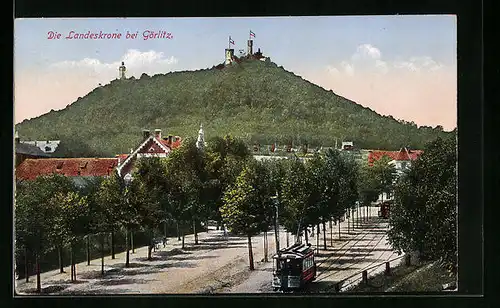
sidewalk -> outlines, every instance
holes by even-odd
[[[40,274],[42,287],[42,290],[53,282],[59,282],[63,280],[70,280],[70,266],[66,266],[64,269],[65,273],[60,273],[59,269],[44,272]],[[81,262],[76,264],[77,281],[81,274],[87,274],[101,271],[101,258],[99,257],[91,260],[90,265],[87,265],[87,261]],[[104,269],[106,273],[114,269],[124,267],[126,259],[126,251],[115,254],[115,259],[112,259],[111,255],[104,257]],[[130,264],[143,262],[148,257],[148,246],[134,248],[134,254],[131,249],[129,252],[129,262]],[[29,290],[36,289],[36,274],[29,277],[29,281],[27,284],[24,278],[15,281],[15,288],[17,293],[24,293],[24,291]],[[176,236],[174,237],[168,237],[166,246],[164,248],[161,242],[158,246],[161,249],[157,249],[156,252],[162,251],[167,252],[176,249],[181,249],[182,245],[182,238],[180,242]],[[223,234],[223,231],[210,228],[208,233],[206,232],[202,232],[198,233],[198,241]],[[194,242],[194,234],[185,235],[185,246],[191,246]],[[155,253],[153,249],[152,256],[154,257]]]

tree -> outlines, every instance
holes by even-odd
[[[249,257],[249,264],[250,270],[254,270],[253,255],[251,237],[268,228],[270,221],[269,217],[273,216],[273,204],[271,198],[272,191],[270,183],[268,170],[261,164],[255,161],[249,161],[239,176],[237,177],[235,185],[228,189],[224,195],[224,203],[220,210],[224,221],[233,233],[246,235],[248,239]]]
[[[359,200],[361,205],[365,206],[365,208],[378,199],[378,193],[379,183],[374,173],[373,168],[366,164],[358,165],[358,190]],[[363,216],[366,220],[367,215]]]
[[[227,187],[232,186],[245,165],[245,161],[252,156],[246,144],[241,139],[235,138],[229,135],[222,137],[213,137],[207,142],[206,155],[207,164],[206,166],[210,183],[209,192],[211,201],[211,211],[214,215],[214,217],[220,224],[221,220],[220,208],[223,203],[224,193]]]
[[[53,234],[53,238],[62,239],[64,244],[68,246],[70,250],[71,282],[76,281],[76,268],[74,256],[75,245],[79,243],[83,237],[88,234],[90,218],[89,211],[89,205],[86,196],[81,196],[76,192],[70,192],[66,193],[58,192],[48,201],[51,206],[54,214],[52,227],[50,233]]]
[[[120,221],[119,221],[122,209],[122,205],[124,204],[124,185],[123,180],[116,171],[110,176],[103,181],[99,190],[97,198],[99,207],[99,210],[95,213],[100,217],[99,222],[100,230],[104,232],[105,230],[111,232],[111,256],[113,260],[115,257],[115,246],[114,233],[120,228]]]
[[[95,232],[97,232],[99,237],[101,254],[101,274],[104,275],[104,258],[105,254],[104,249],[104,243],[106,234],[111,233],[111,245],[112,259],[115,255],[114,244],[114,233],[120,228],[119,221],[122,205],[124,202],[124,198],[122,188],[122,180],[116,171],[109,177],[103,180],[100,185],[99,189],[96,193],[94,206],[92,212],[92,216]]]
[[[276,211],[274,212],[273,223],[274,221],[275,241],[276,249],[277,253],[280,249],[279,244],[279,223],[278,219],[279,213],[283,213],[282,192],[282,186],[281,184],[285,176],[285,172],[283,160],[264,160],[262,163],[269,172],[269,179],[271,187],[271,195],[276,197],[274,202],[275,202]],[[286,230],[287,242],[288,246],[288,230]]]
[[[395,201],[391,209],[391,214],[389,222],[389,240],[394,249],[407,252],[418,251],[422,259],[440,260],[447,265],[451,273],[456,273],[457,252],[456,231],[456,205],[457,181],[456,166],[457,162],[456,149],[456,142],[453,138],[445,139],[438,138],[426,146],[423,153],[411,166],[397,183],[395,191]]]
[[[385,155],[373,163],[372,170],[372,174],[377,184],[376,186],[379,193],[384,193],[388,194],[393,191],[393,186],[396,176],[396,171],[394,165],[389,163],[392,159]]]
[[[358,181],[357,166],[355,162],[352,158],[343,158],[342,174],[340,184],[339,197],[339,201],[340,205],[343,210],[348,212],[350,216],[358,198]],[[348,222],[349,225],[349,219]]]
[[[141,190],[140,183],[136,184],[134,180],[127,186],[124,180],[116,172],[111,176],[102,182],[98,195],[98,200],[101,212],[103,216],[99,224],[103,230],[107,229],[111,231],[112,247],[112,258],[114,255],[114,233],[120,228],[125,229],[126,239],[126,246],[127,250],[126,257],[126,266],[129,267],[129,232],[139,227],[140,223],[140,219],[138,210],[144,201],[144,194]]]
[[[281,189],[282,195],[281,202],[283,205],[283,214],[279,216],[281,221],[287,230],[293,230],[296,235],[296,241],[299,241],[302,231],[306,229],[307,222],[305,218],[306,217],[309,194],[307,188],[306,170],[304,164],[298,159],[294,158],[284,162],[285,172],[285,176],[283,180]],[[307,241],[307,232],[306,234],[306,243]]]
[[[124,194],[124,202],[120,211],[119,212],[119,224],[125,232],[126,250],[126,259],[125,266],[129,268],[130,254],[130,233],[141,228],[141,223],[143,219],[141,215],[141,210],[148,199],[147,193],[142,182],[134,180],[126,184],[123,179],[120,183],[121,183]]]
[[[319,224],[322,223],[324,227],[325,220],[330,216],[328,204],[324,194],[327,190],[326,183],[326,166],[324,157],[317,154],[315,154],[312,159],[308,160],[305,164],[308,196],[307,202],[308,202],[306,210],[307,214],[305,220],[307,221],[306,225],[316,226],[317,234],[316,240],[317,242],[316,246],[319,250]],[[324,236],[324,249],[326,249],[326,239]]]
[[[340,219],[345,212],[345,210],[342,205],[341,198],[341,191],[342,187],[341,184],[342,178],[346,176],[346,171],[343,164],[343,158],[338,151],[329,149],[325,154],[325,189],[323,196],[326,202],[328,217],[330,219],[335,219],[339,224],[339,238],[341,237],[340,232]],[[333,234],[331,235],[331,245],[333,245]],[[332,228],[331,231],[333,233]]]
[[[180,224],[182,229],[184,244],[184,230],[190,222],[192,223],[195,240],[195,244],[198,244],[198,240],[196,227],[196,223],[201,220],[206,210],[203,206],[200,206],[200,201],[204,201],[206,185],[208,181],[208,176],[206,170],[204,153],[197,148],[194,139],[186,139],[180,148],[170,154],[166,160],[166,164],[171,190],[169,197],[176,210],[173,211],[178,224]]]
[[[58,243],[54,241],[54,237],[50,236],[53,231],[54,221],[56,214],[55,210],[50,204],[50,200],[56,193],[66,193],[74,191],[75,187],[69,179],[61,175],[39,176],[35,180],[19,183],[16,188],[15,207],[15,223],[17,252],[20,246],[24,247],[26,281],[29,276],[27,264],[28,262],[28,254],[34,254],[37,280],[37,292],[41,292],[40,265],[40,261],[44,254],[54,248]]]
[[[167,210],[168,202],[166,197],[167,193],[166,188],[166,169],[161,158],[155,157],[154,158],[142,159],[138,161],[136,176],[136,180],[144,194],[144,202],[139,208],[140,223],[149,235],[148,260],[151,260],[151,253],[154,244],[153,242],[154,232],[162,223],[166,223],[167,219]]]
[[[98,211],[99,207],[98,200],[98,192],[102,183],[103,179],[102,177],[87,177],[85,178],[80,178],[77,185],[75,184],[80,195],[86,197],[88,204],[89,210],[88,233],[85,237],[86,242],[87,256],[87,265],[90,265],[91,257],[91,246],[90,248],[91,236],[100,232],[98,225],[99,214]],[[61,266],[61,272],[62,270],[62,264]]]

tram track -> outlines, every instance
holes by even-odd
[[[328,284],[321,287],[322,283],[318,284],[314,283],[308,284],[303,288],[298,290],[290,290],[285,293],[311,293],[329,290],[334,286],[328,285],[330,281],[327,279],[345,270],[346,275],[340,275],[345,277],[350,278],[349,273],[359,270],[350,268],[362,263],[363,270],[370,267],[381,260],[393,254],[390,250],[378,254],[373,252],[380,247],[380,244],[386,237],[385,229],[379,221],[373,221],[361,225],[360,232],[349,238],[341,246],[329,251],[325,251],[324,259],[317,263],[318,273],[314,282],[322,282]],[[372,255],[377,257],[373,260],[368,260],[369,264],[365,265],[364,261]],[[355,249],[361,241],[366,250],[362,248],[358,250]],[[320,247],[315,244],[317,250]],[[318,270],[322,266],[326,268]],[[344,257],[345,261],[342,260]]]
[[[353,260],[356,260],[353,263],[349,262],[344,265],[340,265],[337,270],[329,271],[335,263],[338,260],[344,256],[348,253],[361,241],[365,239],[367,235],[371,234],[369,229],[364,232],[359,234],[354,238],[350,241],[341,246],[338,250],[340,250],[349,244],[355,241],[349,248],[345,250],[343,254],[337,257],[333,260],[331,265],[321,271],[318,275],[315,281],[317,282],[324,281],[328,278],[344,269],[354,266],[360,263],[368,257],[378,247],[380,243],[385,237],[385,235],[380,236],[376,234],[371,238],[366,246],[372,247],[369,251],[360,253],[352,257]],[[375,263],[382,259],[387,252],[383,252],[382,254],[378,256],[376,260],[374,260],[368,265],[363,267],[363,270],[370,267]],[[311,287],[314,289],[315,284],[314,283],[303,289],[298,292],[301,293],[311,293]],[[319,265],[323,264],[332,258],[334,256],[330,256],[321,262]],[[324,290],[322,291],[331,289],[330,287],[322,289]],[[371,244],[376,241],[376,244],[373,245]],[[362,256],[362,259],[357,257]],[[319,291],[318,289],[313,291]],[[393,253],[391,251],[391,256]],[[357,238],[361,236],[361,238]]]
[[[364,271],[365,269],[370,268],[370,267],[378,262],[379,262],[379,260],[383,259],[384,254],[390,252],[391,257],[394,253],[393,251],[384,251],[374,260],[369,264],[361,269],[360,270],[360,271]],[[367,255],[371,254],[376,248],[380,242],[384,237],[383,235],[380,240],[377,243],[372,250],[369,251],[365,254]]]
[[[384,236],[379,237],[376,233],[372,238],[370,238],[367,244],[369,247],[375,240],[376,243],[370,251],[364,253],[360,253],[351,259],[355,259],[357,260],[353,263],[347,263],[338,267],[338,270],[328,271],[334,266],[335,262],[350,252],[353,247],[366,238],[366,236],[371,234],[370,231],[366,231],[357,235],[352,239],[341,246],[338,250],[340,250],[349,244],[351,244],[341,255],[333,259],[332,264],[325,269],[320,272],[316,277],[315,282],[323,281],[328,278],[344,269],[352,266],[358,264],[367,258],[373,251],[384,237]],[[315,293],[318,291],[322,291],[329,290],[329,287],[320,289],[316,289],[317,285],[313,282],[312,284],[307,284],[304,288],[296,290],[291,290],[287,293]],[[332,255],[321,262],[319,265],[323,264],[327,261],[333,257]],[[362,258],[356,259],[359,255],[364,257]],[[351,242],[356,241],[353,243]]]
[[[379,238],[377,242],[370,251],[364,253],[360,253],[356,255],[357,256],[350,258],[354,261],[338,266],[336,270],[335,268],[333,271],[328,271],[331,267],[336,263],[332,263],[327,269],[322,271],[317,277],[321,277],[320,279],[316,279],[316,281],[323,281],[327,278],[330,277],[335,274],[346,268],[354,266],[367,258],[373,251],[382,240],[384,238],[383,236]],[[378,235],[375,235],[374,237],[370,239],[369,245],[377,239]],[[343,255],[347,254],[350,250],[346,250]],[[321,275],[321,274],[326,273],[327,270],[329,274],[325,275]],[[337,260],[341,258],[343,256],[339,256]],[[363,256],[363,258],[358,258],[358,256]],[[354,245],[350,247],[354,247]]]
[[[339,248],[335,250],[340,251],[346,246],[354,241],[356,241],[354,243],[339,256],[332,260],[332,264],[327,268],[321,271],[321,272],[316,278],[317,281],[322,281],[317,279],[319,277],[324,273],[327,271],[334,265],[335,261],[337,261],[346,255],[354,247],[368,235],[371,234],[369,230],[357,234],[354,238],[349,241],[345,243]],[[321,262],[317,264],[317,267],[321,266],[321,265],[330,260],[333,256],[333,255],[328,257]],[[368,245],[369,246],[373,240],[378,236],[376,234],[375,236],[372,240],[371,238],[370,241]],[[358,238],[361,234],[363,236],[362,237],[358,239]],[[380,240],[377,242],[377,246],[379,244]],[[373,249],[369,252],[370,254],[373,250]]]

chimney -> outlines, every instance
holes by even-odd
[[[150,135],[150,131],[145,129],[144,131],[143,129],[143,140],[147,139],[147,137],[148,139]]]
[[[161,129],[155,129],[154,133],[156,138],[161,139]]]

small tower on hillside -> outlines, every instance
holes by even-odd
[[[247,42],[247,54],[248,56],[252,56],[253,54],[253,40],[251,39],[250,38]]]
[[[234,50],[235,49],[231,49],[227,48],[229,49],[225,49],[225,63],[223,64],[227,65],[231,64],[233,62]]]
[[[124,64],[124,62],[122,62],[120,67],[119,68],[119,79],[126,79],[125,72],[126,72],[126,68]]]
[[[197,148],[201,150],[203,150],[205,145],[204,134],[204,132],[202,124],[200,124],[200,127],[198,137],[196,144]]]

